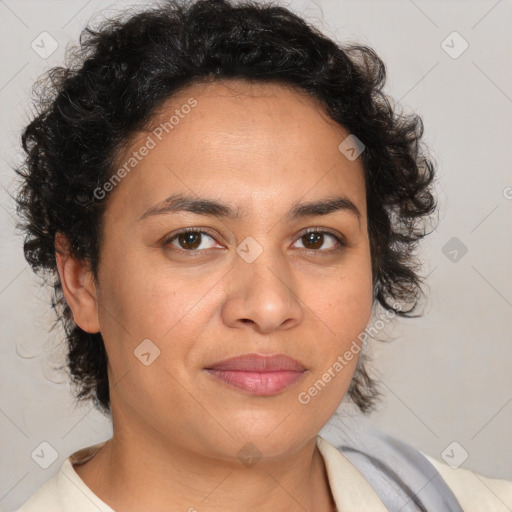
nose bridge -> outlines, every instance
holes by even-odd
[[[270,236],[260,242],[252,237],[248,237],[240,243],[236,250],[237,254],[231,278],[233,280],[232,295],[228,298],[230,323],[241,321],[245,323],[249,320],[253,322],[263,331],[267,331],[277,328],[285,322],[291,325],[302,320],[302,310],[294,289],[293,274],[285,256],[278,247],[270,246]]]
[[[253,291],[261,292],[266,290],[269,294],[280,295],[284,298],[291,293],[290,289],[292,276],[290,271],[289,266],[286,262],[286,255],[282,254],[279,247],[271,246],[270,237],[260,243],[251,237],[249,237],[237,247],[237,253],[240,259],[237,263],[239,273],[237,278],[242,280],[246,286],[250,286]]]

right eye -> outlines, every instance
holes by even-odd
[[[204,245],[204,237],[206,237],[212,241],[214,241],[213,237],[207,233],[196,228],[186,228],[164,241],[164,245],[167,246],[177,247],[177,249],[170,249],[179,251],[192,252],[201,251],[213,248],[213,245],[209,247]]]

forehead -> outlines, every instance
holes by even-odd
[[[212,82],[202,82],[191,85],[175,94],[160,106],[148,125],[150,131],[163,125],[170,120],[170,114],[186,110],[186,114],[179,117],[174,116],[172,132],[178,142],[180,135],[189,139],[192,134],[187,130],[179,128],[185,124],[203,137],[195,137],[197,143],[205,146],[215,138],[218,145],[224,137],[228,145],[245,142],[249,146],[256,148],[258,143],[265,142],[267,146],[283,147],[295,142],[306,148],[311,141],[318,145],[319,140],[325,140],[327,145],[347,134],[345,129],[329,117],[320,101],[298,88],[290,85],[272,82],[253,82],[241,79],[230,79]],[[190,110],[187,105],[192,101],[197,105]]]
[[[276,107],[275,102],[288,104],[281,110],[286,111],[293,102],[295,112],[299,109],[299,103],[305,108],[313,109],[319,112],[324,110],[321,102],[316,98],[298,86],[274,80],[264,81],[252,80],[241,78],[205,79],[198,79],[173,94],[168,100],[163,102],[161,109],[165,116],[165,110],[176,106],[185,101],[192,96],[196,98],[201,97],[205,108],[221,102],[229,103],[235,105],[242,105],[252,114],[263,109],[268,113],[268,107]]]
[[[162,200],[175,191],[211,197],[213,192],[223,198],[238,199],[239,203],[265,199],[292,203],[285,198],[295,198],[315,194],[324,196],[335,189],[350,195],[363,212],[364,192],[364,179],[360,159],[351,162],[341,154],[338,146],[350,133],[328,116],[319,102],[307,94],[285,85],[273,83],[250,83],[238,80],[196,84],[182,90],[163,103],[146,126],[146,130],[134,137],[120,161],[119,165],[151,137],[153,147],[129,175],[133,195],[148,208],[148,202]]]

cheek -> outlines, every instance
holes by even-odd
[[[339,343],[358,335],[366,327],[371,315],[373,299],[373,289],[370,259],[361,259],[358,264],[342,272],[339,277],[323,284],[322,289],[315,293],[315,300],[321,312],[319,316],[336,335]]]
[[[179,277],[168,268],[157,268],[149,265],[141,257],[126,257],[117,264],[104,268],[102,282],[104,307],[100,308],[100,325],[113,373],[112,382],[122,382],[115,392],[127,402],[139,403],[162,399],[171,404],[174,399],[169,393],[175,380],[169,374],[181,381],[185,380],[183,373],[183,363],[197,338],[194,329],[200,329],[201,322],[199,317],[202,305],[199,300],[207,292],[191,285],[189,280]],[[162,391],[162,383],[166,383],[167,392]]]
[[[120,379],[129,371],[131,383],[138,382],[136,387],[124,381],[129,390],[126,396],[138,397],[137,400],[148,400],[165,381],[169,390],[176,386],[170,375],[182,382],[189,381],[188,369],[201,359],[201,340],[203,340],[221,299],[215,289],[220,276],[212,273],[199,278],[190,273],[174,269],[170,266],[151,266],[137,258],[130,261],[127,257],[123,263],[111,269],[112,273],[106,284],[106,311],[100,319],[101,328],[115,380]],[[149,368],[144,365],[144,360],[137,357],[149,352]],[[174,398],[166,396],[167,403],[172,403]]]
[[[299,391],[297,398],[299,404],[307,410],[310,418],[317,416],[322,420],[333,415],[350,386],[361,352],[361,335],[367,326],[371,316],[373,292],[370,266],[361,265],[360,270],[348,273],[338,280],[322,287],[322,292],[310,297],[311,303],[316,302],[317,309],[312,308],[317,314],[314,321],[318,323],[318,329],[314,328],[316,342],[323,348],[315,352],[316,363],[309,379]]]
[[[203,293],[197,287],[197,280],[184,278],[179,271],[165,264],[165,260],[152,256],[146,251],[122,246],[120,239],[117,247],[122,247],[122,251],[115,248],[113,243],[110,255],[106,255],[100,278],[102,291],[100,300],[104,303],[103,324],[107,332],[113,328],[123,339],[129,332],[133,340],[149,338],[159,339],[183,318],[194,306]]]

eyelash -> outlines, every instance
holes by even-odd
[[[337,243],[337,247],[328,250],[314,249],[303,249],[306,251],[315,255],[322,254],[332,254],[337,252],[344,248],[347,245],[343,238],[327,230],[320,228],[310,228],[301,233],[297,239],[298,240],[311,233],[326,234],[334,238]],[[195,233],[205,235],[215,240],[215,238],[207,232],[195,227],[185,228],[174,234],[170,237],[163,240],[163,246],[170,247],[172,242],[181,235],[187,233]],[[196,249],[190,250],[173,247],[169,250],[174,251],[188,253],[199,256],[202,253],[210,249]]]

